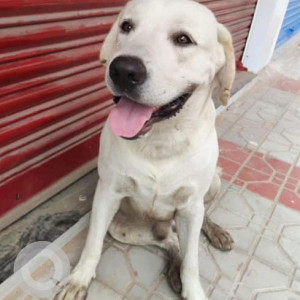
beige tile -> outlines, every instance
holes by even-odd
[[[296,293],[300,293],[300,280],[294,280],[291,287],[293,291],[298,292]]]
[[[265,291],[267,292],[262,292],[257,295],[256,298],[258,300],[295,300],[299,300],[299,294],[297,294],[291,291]]]
[[[231,293],[233,289],[234,290],[235,285],[235,281],[229,278],[224,275],[222,275],[222,277],[218,280],[216,288],[217,286],[218,290],[219,288],[224,292],[222,293],[230,294],[230,291]]]
[[[165,300],[157,295],[154,295],[148,300]]]
[[[200,243],[199,250],[199,265],[200,275],[206,279],[210,282],[214,282],[220,274],[219,268],[218,267],[213,257],[209,251],[208,251],[207,247],[201,244]]]
[[[55,270],[53,262],[50,260],[48,260],[45,262],[36,269],[32,274],[32,278],[36,280],[41,282],[45,281],[49,279],[53,276]]]
[[[88,228],[85,229],[77,234],[72,240],[65,245],[62,249],[66,254],[68,257],[71,265],[74,266],[76,265],[80,257],[84,246],[86,241],[87,234]]]
[[[148,290],[145,289],[137,285],[134,285],[131,289],[127,294],[127,296],[131,296],[129,297],[135,300],[142,300],[146,299],[146,298],[148,294]]]
[[[209,300],[229,300],[230,298],[228,292],[224,291],[224,290],[217,288],[215,288],[212,293],[210,297],[209,296]]]
[[[264,238],[262,238],[254,254],[255,256],[266,264],[272,267],[272,266],[278,270],[282,271],[284,274],[291,275],[294,273],[296,265],[291,260],[288,256],[278,244],[274,241]]]
[[[165,267],[166,263],[162,258],[152,253],[141,247],[133,247],[129,252],[129,257],[134,270],[136,276],[136,280],[141,283],[147,287],[151,287],[155,283]]]
[[[113,247],[109,247],[103,254],[101,258],[98,266],[96,272],[97,279],[108,286],[113,288],[117,291],[121,293],[125,293],[133,280],[131,273],[130,266],[124,253],[121,251]]]
[[[210,215],[213,221],[217,223],[219,225],[227,229],[234,228],[247,227],[249,223],[249,220],[248,220],[242,216],[241,216],[226,209],[219,207],[217,207]]]
[[[33,298],[34,297],[27,295],[23,295],[25,296],[21,296],[16,300],[32,300]]]
[[[87,300],[122,300],[122,295],[119,294],[114,291],[103,284],[95,280],[96,281],[93,281],[89,289],[88,294]]]
[[[242,299],[249,299],[252,294],[252,297],[255,293],[263,289],[280,288],[287,288],[289,280],[287,276],[282,274],[280,271],[275,270],[275,269],[265,265],[258,261],[253,259],[250,263],[239,287],[237,291],[236,295]]]
[[[245,252],[246,253],[250,253],[253,249],[253,248],[260,237],[260,232],[254,230],[248,227],[244,227],[246,228],[233,228],[229,230],[230,233],[234,241],[234,248],[239,249]]]
[[[234,280],[241,270],[242,267],[247,260],[248,256],[234,249],[228,252],[223,252],[212,247],[210,247],[210,250],[218,267],[224,275],[232,280]]]
[[[299,266],[300,266],[300,244],[290,239],[283,236],[282,236],[279,241],[279,243],[289,256],[292,261]]]
[[[3,300],[15,300],[22,295],[24,295],[23,290],[19,287],[15,287],[13,290],[6,295],[5,294]]]
[[[294,279],[300,281],[300,266],[298,266],[298,268],[295,273],[294,275]]]

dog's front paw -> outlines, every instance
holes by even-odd
[[[182,283],[182,299],[185,300],[207,300],[206,294],[205,294],[204,290],[203,290],[199,280],[196,280],[195,277],[188,277],[186,276],[184,281]]]
[[[183,292],[182,295],[182,300],[206,300],[208,299],[205,294],[204,294],[202,289],[201,288],[199,289],[194,289],[187,291]]]
[[[59,293],[55,296],[53,300],[85,300],[87,297],[88,292],[88,288],[87,286],[77,285],[70,282],[66,284]]]

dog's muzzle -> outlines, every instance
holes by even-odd
[[[113,83],[117,89],[121,92],[131,93],[139,86],[144,83],[147,77],[147,71],[145,66],[141,59],[137,57],[133,56],[117,56],[111,63],[109,67],[109,75]]]
[[[189,86],[186,90],[177,96],[177,97],[161,107],[155,106],[153,107],[142,104],[139,100],[138,89],[147,79],[147,70],[143,62],[140,58],[133,56],[117,56],[111,63],[109,67],[109,75],[119,96],[114,97],[114,100],[117,105],[111,112],[109,116],[109,120],[113,133],[118,136],[129,139],[134,139],[146,133],[151,129],[153,124],[165,120],[174,116],[180,111],[195,89],[194,85]]]

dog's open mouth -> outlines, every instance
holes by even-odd
[[[141,104],[122,96],[115,96],[113,101],[117,104],[111,112],[109,116],[109,120],[111,128],[114,134],[127,139],[135,139],[149,131],[154,123],[170,118],[176,115],[182,108],[192,94],[192,92],[185,92],[178,97],[174,100],[167,104],[160,107],[152,107]]]

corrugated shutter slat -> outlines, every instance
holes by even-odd
[[[55,191],[55,184],[87,163],[93,161],[97,155],[99,135],[104,122],[112,105],[111,96],[104,84],[104,71],[99,62],[99,49],[107,33],[125,1],[73,0],[16,0],[16,1],[0,1],[0,171],[0,216],[21,203],[24,203],[50,187]],[[48,173],[45,166],[50,166]],[[65,158],[74,155],[70,160]],[[52,161],[53,168],[48,164]],[[23,182],[27,178],[27,185]],[[45,172],[41,173],[42,168]]]

